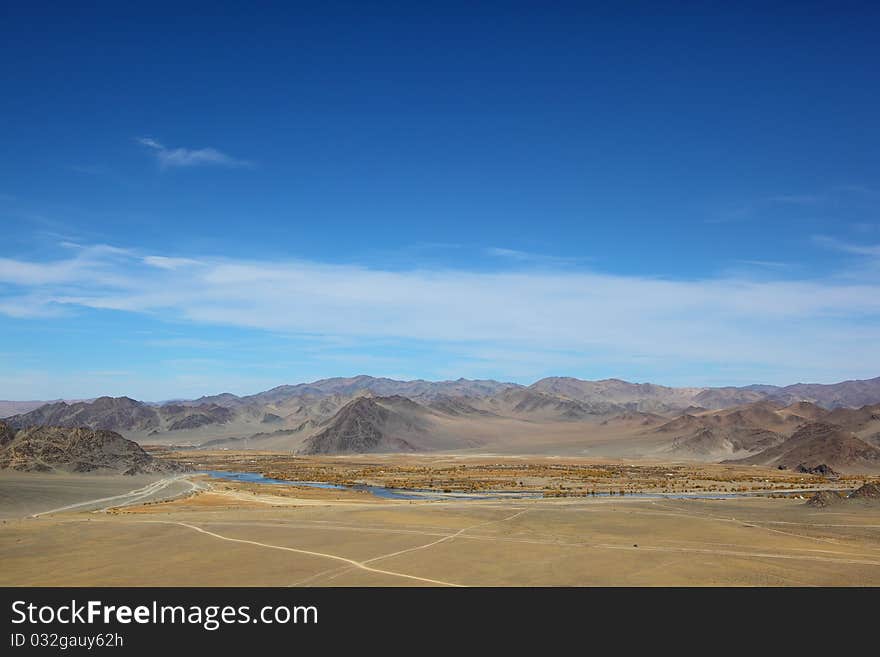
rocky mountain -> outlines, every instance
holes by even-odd
[[[838,471],[872,471],[880,468],[880,450],[839,426],[825,422],[810,422],[801,426],[788,438],[779,444],[751,456],[731,462],[795,468],[800,465],[810,468],[825,464]]]
[[[213,404],[190,406],[174,403],[156,407],[125,397],[101,397],[91,402],[79,402],[70,404],[62,402],[48,404],[27,413],[12,416],[6,419],[7,424],[17,429],[33,426],[82,427],[128,432],[168,430],[172,431],[190,429],[210,424],[220,424],[230,421],[235,415],[230,409]]]
[[[176,431],[195,428],[208,425],[221,424],[231,421],[235,416],[235,412],[226,407],[213,404],[203,404],[196,406],[188,406],[176,404],[162,406],[156,409],[160,422],[166,426],[168,431]]]
[[[91,402],[81,402],[69,404],[65,402],[51,403],[24,414],[16,415],[6,419],[8,425],[18,428],[33,426],[85,427],[118,430],[152,429],[158,426],[158,416],[154,409],[127,397],[114,398],[108,397],[101,397]]]
[[[4,417],[8,417],[13,415],[26,413],[49,403],[53,403],[61,400],[45,401],[20,401],[0,400],[0,418]]]
[[[833,384],[805,384],[799,383],[780,388],[768,393],[769,397],[785,403],[791,403],[799,401],[810,401],[822,407],[830,409],[842,407],[859,407],[880,402],[880,377],[867,380],[851,380]]]
[[[706,460],[746,458],[782,444],[803,423],[820,421],[843,428],[871,446],[880,447],[880,388],[873,397],[879,379],[826,385],[798,384],[784,388],[764,385],[716,388],[678,388],[613,379],[586,381],[569,377],[549,377],[527,387],[490,380],[404,381],[360,375],[278,387],[243,398],[229,393],[189,400],[149,404],[124,397],[78,402],[53,402],[6,419],[11,427],[45,426],[82,427],[114,431],[141,443],[194,447],[201,446],[327,451],[476,448],[490,445],[493,449],[529,451],[558,449],[584,454],[583,442],[601,442],[603,451],[612,455],[645,455]],[[872,399],[871,406],[852,407],[846,404],[854,399]]]
[[[182,466],[173,462],[158,460],[148,454],[136,443],[126,439],[112,431],[62,427],[34,426],[16,431],[0,421],[0,469],[43,472],[63,471],[72,472],[100,472],[130,474],[160,473],[182,471]]]
[[[219,406],[230,407],[240,406],[245,403],[242,398],[230,393],[222,393],[217,395],[205,396],[198,399],[189,401],[180,399],[177,403],[196,406],[204,404],[214,404]]]
[[[499,382],[492,380],[470,380],[462,378],[452,381],[443,381],[435,382],[422,380],[404,381],[360,375],[353,377],[340,377],[293,385],[284,385],[253,395],[237,398],[238,401],[246,403],[272,404],[298,397],[322,397],[336,395],[352,397],[359,394],[370,393],[379,396],[391,396],[398,395],[418,400],[429,400],[444,396],[449,397],[491,397],[507,389],[522,387],[516,384]],[[217,402],[226,405],[232,403],[231,395],[225,394],[222,400]]]
[[[816,421],[821,419],[828,414],[828,410],[818,406],[812,402],[800,401],[781,408],[779,412],[797,418],[802,418],[806,420]]]
[[[532,384],[529,388],[546,393],[586,402],[606,402],[638,410],[655,411],[686,408],[691,405],[711,409],[727,408],[767,400],[786,405],[806,401],[827,409],[843,407],[859,407],[880,402],[880,377],[867,380],[853,380],[832,384],[795,384],[783,387],[764,385],[753,385],[742,387],[693,387],[675,388],[646,383],[632,383],[616,379],[589,381],[566,377],[549,377]]]
[[[825,413],[822,417],[823,420],[829,423],[838,425],[854,432],[859,432],[867,429],[880,430],[880,404],[871,404],[857,409],[849,408],[837,408],[832,411]]]
[[[621,409],[621,407],[605,401],[595,401],[587,402],[543,392],[530,388],[516,388],[506,390],[499,395],[488,400],[484,405],[494,412],[538,419],[579,420],[604,415]]]
[[[655,428],[654,433],[670,435],[671,441],[665,451],[675,456],[686,458],[719,459],[758,453],[781,443],[802,424],[812,419],[818,407],[809,404],[795,409],[784,407],[770,401],[761,401],[727,409],[686,413]]]
[[[466,397],[458,397],[445,395],[441,395],[426,403],[427,407],[440,413],[452,416],[470,416],[477,415],[488,416],[492,415],[491,411],[480,408],[473,404],[479,404],[479,400],[473,400]]]
[[[426,435],[427,424],[419,416],[425,410],[410,400],[400,397],[381,400],[368,397],[359,397],[343,407],[339,412],[326,422],[307,440],[299,451],[304,454],[323,454],[358,453],[380,451],[415,451],[419,449],[415,442]]]
[[[549,377],[540,380],[529,386],[529,390],[595,405],[601,405],[618,410],[629,410],[652,411],[684,408],[693,403],[695,398],[704,388],[674,388],[647,383],[632,383],[617,379],[609,379],[597,381],[586,381],[569,377]]]
[[[654,432],[669,435],[671,440],[665,451],[671,455],[682,458],[697,458],[703,460],[716,460],[738,454],[759,452],[782,442],[787,438],[784,434],[766,428],[755,422],[741,418],[720,417],[715,415],[694,416],[686,414],[656,428]]]
[[[731,387],[723,387],[721,388],[713,388],[703,389],[694,396],[691,403],[706,409],[720,409],[743,405],[760,401],[767,398],[767,394],[752,389]]]

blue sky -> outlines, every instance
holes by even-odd
[[[0,398],[23,399],[125,394],[146,399],[252,392],[279,384],[360,372],[406,378],[489,377],[526,382],[548,375],[625,379],[679,385],[824,382],[880,375],[880,170],[878,9],[865,5],[799,3],[768,8],[627,8],[603,13],[579,3],[456,4],[324,3],[319,7],[228,5],[127,7],[117,2],[87,10],[30,3],[10,9],[0,29],[0,79],[3,91],[0,169],[0,369]]]

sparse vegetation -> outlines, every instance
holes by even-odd
[[[254,471],[271,478],[293,481],[314,481],[347,486],[366,484],[401,489],[414,488],[445,492],[517,491],[542,493],[548,497],[580,497],[599,494],[630,495],[637,493],[743,492],[766,492],[789,489],[857,488],[862,478],[844,476],[832,482],[822,476],[761,467],[707,464],[675,465],[569,461],[538,457],[529,460],[471,457],[464,461],[459,457],[419,455],[376,455],[355,457],[305,456],[250,451],[176,452],[158,448],[154,453],[157,458],[168,458],[185,462],[196,470]]]

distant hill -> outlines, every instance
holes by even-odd
[[[716,460],[738,454],[759,452],[782,442],[786,439],[785,431],[794,427],[777,413],[775,408],[765,401],[731,410],[706,412],[695,415],[685,414],[652,430],[656,433],[669,435],[671,440],[665,452],[680,458],[697,458],[703,460]]]
[[[708,409],[720,409],[743,405],[760,401],[767,398],[767,394],[754,390],[744,388],[726,387],[721,388],[712,388],[704,389],[694,396],[692,403],[698,406]]]
[[[142,403],[126,397],[113,398],[109,397],[101,397],[91,402],[81,402],[70,404],[63,402],[51,403],[29,412],[7,418],[5,422],[16,428],[35,426],[83,427],[115,430],[130,430],[151,429],[159,426],[158,412],[153,408]]]
[[[249,403],[273,403],[294,397],[339,395],[350,396],[367,392],[380,396],[400,395],[413,399],[433,399],[443,396],[472,397],[489,397],[511,388],[522,387],[516,384],[499,382],[492,380],[470,380],[461,378],[457,380],[433,382],[424,380],[402,381],[385,378],[377,378],[365,375],[360,375],[355,377],[325,379],[309,383],[294,385],[283,385],[261,393],[239,398],[242,401]]]
[[[160,461],[149,455],[136,443],[126,439],[112,431],[77,428],[38,426],[16,431],[0,421],[0,469],[12,469],[22,471],[47,472],[59,471],[85,473],[98,472],[128,474],[163,473],[183,470],[182,466],[170,461]]]
[[[51,426],[113,431],[144,444],[322,452],[485,449],[511,453],[561,453],[685,459],[708,461],[751,457],[782,444],[804,423],[821,421],[844,429],[871,447],[880,447],[880,378],[827,385],[804,384],[782,387],[762,385],[739,387],[674,387],[612,379],[588,381],[570,377],[547,377],[527,386],[491,380],[406,381],[360,375],[276,387],[253,395],[239,396],[229,393],[164,403],[146,403],[126,397],[101,397],[91,401],[49,403],[6,419],[10,427]],[[854,403],[867,398],[869,405]]]
[[[64,401],[68,403],[85,402],[93,401],[93,399],[53,399],[51,400],[34,400],[22,401],[0,400],[0,419],[19,414],[23,414],[46,405]]]
[[[0,400],[0,418],[7,417],[18,414],[26,413],[52,402],[42,401],[20,401]]]
[[[509,413],[524,417],[565,420],[580,420],[612,413],[623,408],[606,401],[584,401],[543,392],[530,387],[530,388],[509,389],[490,400],[489,407],[497,411]]]
[[[163,430],[173,431],[196,428],[210,424],[219,424],[230,421],[235,415],[230,409],[213,404],[190,406],[174,403],[156,407],[125,397],[101,397],[91,402],[79,402],[70,404],[62,402],[48,404],[26,413],[12,416],[5,420],[11,427],[22,428],[34,426],[83,427],[116,431],[138,431]]]
[[[823,420],[829,423],[838,425],[854,432],[862,431],[869,429],[880,430],[880,404],[870,404],[857,409],[849,408],[837,408],[832,411],[825,413],[822,417]]]
[[[692,403],[697,394],[704,388],[674,388],[647,383],[632,383],[617,379],[609,379],[597,381],[586,381],[569,377],[549,377],[540,380],[529,386],[530,390],[592,404],[603,404],[620,410],[625,409],[647,411],[666,410],[676,408],[684,408]]]
[[[787,403],[791,403],[802,400],[813,402],[822,407],[832,409],[840,407],[859,407],[880,402],[880,377],[867,380],[851,380],[833,384],[793,384],[769,393],[770,397]]]
[[[412,408],[401,409],[394,407],[414,403],[408,400],[404,402],[401,397],[390,404],[382,405],[378,401],[368,397],[359,397],[345,406],[304,443],[299,453],[308,454],[323,454],[356,453],[380,451],[415,451],[419,448],[410,440],[415,436],[424,436],[426,425],[417,418],[419,410]],[[417,414],[413,418],[413,410]]]
[[[781,443],[752,456],[741,459],[733,462],[748,464],[754,464],[794,468],[800,465],[810,468],[825,464],[836,470],[847,471],[870,471],[880,468],[880,449],[860,439],[850,432],[838,426],[824,422],[811,422],[801,426],[791,436]]]

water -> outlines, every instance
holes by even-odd
[[[456,492],[445,493],[430,489],[402,488],[397,489],[361,484],[347,486],[323,482],[294,481],[269,478],[259,473],[227,471],[206,471],[202,473],[215,478],[252,483],[294,486],[355,491],[364,491],[384,499],[399,500],[459,500],[514,499],[539,499],[544,497],[543,493],[537,492],[505,491]],[[770,494],[787,495],[809,494],[816,491],[800,490],[778,490],[732,493],[713,492],[699,493],[635,493],[618,496],[628,499],[691,499],[718,500],[765,496]],[[619,497],[609,492],[598,492],[585,497]]]
[[[269,478],[259,473],[249,472],[215,471],[205,471],[200,474],[207,474],[215,478],[251,483],[306,486],[318,488],[333,489],[344,489],[345,486],[322,482],[305,482],[285,480]]]
[[[206,471],[202,473],[215,478],[252,483],[310,487],[314,488],[356,491],[365,491],[383,499],[404,500],[450,500],[522,498],[539,498],[543,497],[542,493],[510,491],[485,491],[477,493],[468,493],[454,492],[446,493],[428,489],[395,489],[364,484],[358,484],[349,486],[320,482],[315,482],[273,479],[258,473],[248,472]]]

